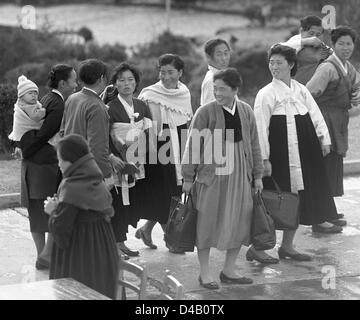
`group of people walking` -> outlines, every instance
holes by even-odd
[[[66,65],[54,65],[49,75],[50,93],[37,102],[37,85],[25,78],[19,78],[18,99],[14,116],[14,129],[10,136],[22,149],[22,199],[29,212],[30,227],[38,254],[36,265],[38,269],[50,267],[50,278],[72,277],[113,298],[115,294],[119,250],[127,256],[138,256],[139,252],[126,246],[128,226],[138,227],[138,220],[145,219],[146,223],[137,229],[135,236],[151,249],[157,248],[150,235],[157,222],[164,229],[169,216],[172,197],[191,192],[198,213],[196,244],[200,267],[199,284],[208,289],[220,288],[212,275],[209,261],[210,247],[227,251],[220,277],[222,283],[251,284],[252,280],[241,275],[236,268],[236,260],[242,245],[250,246],[245,257],[264,263],[279,263],[278,259],[251,246],[250,235],[254,193],[271,187],[263,177],[272,176],[282,190],[298,193],[300,224],[312,226],[314,232],[331,233],[341,232],[346,222],[337,211],[333,197],[343,195],[343,159],[348,148],[347,131],[350,108],[360,103],[360,77],[349,61],[354,48],[356,34],[351,28],[340,26],[331,31],[332,49],[320,40],[323,31],[320,17],[309,16],[302,19],[300,33],[286,42],[273,45],[268,54],[269,69],[274,79],[258,92],[253,108],[238,98],[242,80],[237,70],[229,67],[231,48],[224,39],[210,39],[204,46],[209,66],[201,87],[201,107],[192,109],[190,90],[180,81],[185,69],[184,61],[178,55],[167,53],[159,57],[156,69],[160,81],[143,89],[136,99],[135,94],[141,80],[139,70],[125,62],[116,67],[108,82],[105,63],[95,59],[83,61],[77,71]],[[310,262],[311,256],[295,250],[294,241],[296,230],[284,230],[278,257]],[[181,248],[169,247],[170,253],[183,254]],[[77,75],[82,86],[81,91],[74,93],[77,86]],[[220,158],[215,154],[220,149]]]

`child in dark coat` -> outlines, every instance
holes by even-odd
[[[57,153],[60,168],[63,174],[63,179],[60,185],[56,196],[45,201],[45,212],[49,214],[49,229],[53,236],[55,241],[50,264],[50,279],[65,278],[70,277],[107,296],[114,299],[116,295],[118,268],[118,255],[115,238],[110,222],[110,218],[113,214],[111,195],[103,181],[103,176],[93,157],[85,140],[79,135],[71,134],[60,140],[57,146]]]

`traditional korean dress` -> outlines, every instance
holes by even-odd
[[[139,169],[139,173],[135,175],[116,173],[114,175],[115,186],[111,191],[115,213],[111,220],[115,236],[117,242],[125,242],[129,224],[136,228],[141,212],[138,211],[139,206],[135,202],[142,202],[146,192],[143,188],[136,190],[141,180],[146,178],[144,164],[146,160],[146,149],[145,130],[151,127],[151,115],[148,106],[141,100],[134,98],[132,107],[119,95],[109,103],[110,129],[111,142],[110,145],[111,152],[118,156],[124,161],[136,164]],[[137,157],[132,159],[131,154]],[[142,150],[143,154],[139,154]]]
[[[235,101],[231,109],[220,105],[215,100],[197,110],[190,127],[190,131],[183,159],[182,170],[185,181],[191,182],[195,181],[192,189],[193,197],[198,212],[196,245],[198,249],[205,249],[213,247],[222,250],[238,248],[242,245],[249,245],[253,204],[251,186],[253,176],[257,179],[262,178],[263,168],[254,114],[250,106],[240,101]],[[203,142],[197,147],[199,133],[205,133]],[[219,154],[223,155],[223,161],[219,161]]]
[[[170,210],[171,198],[182,194],[181,156],[181,151],[186,142],[187,126],[187,122],[191,119],[193,114],[191,104],[191,98],[189,90],[183,83],[179,82],[177,89],[168,89],[164,87],[161,80],[153,85],[145,88],[139,93],[139,99],[143,100],[149,107],[151,112],[153,123],[152,129],[150,135],[150,148],[148,161],[145,167],[145,174],[146,178],[142,181],[141,186],[146,192],[146,198],[142,202],[141,214],[141,218],[156,221],[162,224],[166,223],[168,219]]]
[[[340,196],[344,194],[343,185],[343,159],[346,155],[348,148],[348,132],[349,114],[348,110],[360,105],[360,75],[355,69],[349,61],[344,65],[334,53],[317,68],[315,74],[306,85],[309,90],[315,99],[322,113],[328,127],[331,139],[331,153],[324,159],[333,197],[334,196]]]
[[[273,79],[273,81],[259,91],[256,97],[254,110],[259,134],[259,138],[263,160],[268,159],[272,165],[272,176],[283,191],[299,192],[300,202],[300,223],[306,225],[313,225],[336,219],[337,215],[336,209],[327,179],[321,145],[330,145],[330,136],[324,119],[315,101],[305,86],[292,79],[290,88],[282,80]],[[270,187],[264,185],[265,189]]]

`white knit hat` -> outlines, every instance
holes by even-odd
[[[22,75],[18,78],[18,84],[17,88],[18,94],[18,98],[22,97],[22,96],[30,91],[35,91],[39,92],[38,86],[32,81],[28,79],[27,78],[26,76]]]

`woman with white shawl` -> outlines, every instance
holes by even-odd
[[[152,149],[149,153],[149,163],[145,168],[146,177],[142,184],[146,197],[146,201],[141,201],[142,208],[138,208],[142,218],[149,219],[142,227],[137,230],[135,236],[142,239],[146,246],[156,250],[157,246],[152,242],[151,233],[153,228],[158,221],[164,229],[169,216],[171,198],[175,196],[180,196],[182,192],[182,178],[180,165],[182,145],[186,143],[187,125],[193,115],[190,92],[186,85],[179,81],[184,71],[184,62],[178,55],[172,54],[164,54],[158,59],[159,77],[160,81],[152,85],[145,88],[140,92],[139,99],[143,100],[149,107],[152,115],[153,125],[151,132]],[[172,253],[182,253],[181,249],[169,248]]]

